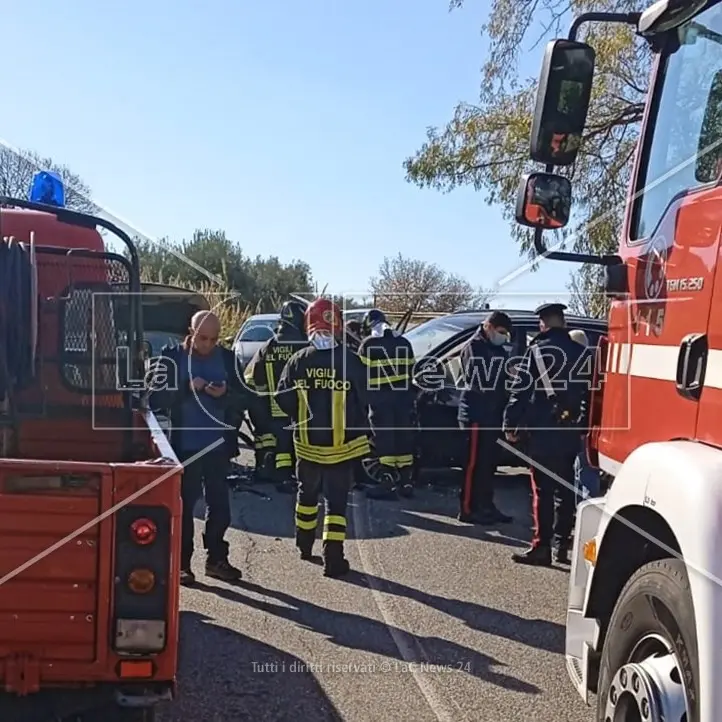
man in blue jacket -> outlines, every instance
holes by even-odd
[[[151,408],[168,410],[171,422],[171,443],[180,460],[185,463],[181,492],[183,505],[181,539],[181,584],[188,586],[195,582],[191,561],[194,549],[194,508],[199,498],[204,495],[207,509],[206,523],[203,539],[207,554],[205,570],[207,576],[233,582],[241,579],[241,572],[228,562],[229,547],[224,538],[231,521],[230,510],[230,491],[226,481],[232,456],[237,452],[237,429],[232,418],[238,415],[240,399],[239,392],[240,383],[234,376],[232,353],[218,346],[220,323],[216,314],[202,310],[193,316],[190,331],[182,346],[164,347],[156,364],[156,379],[172,379],[173,383],[165,383],[164,387],[154,389],[150,399]],[[220,441],[224,442],[198,456],[200,452]]]
[[[459,521],[487,525],[512,522],[512,518],[500,512],[494,502],[494,480],[500,447],[497,443],[502,427],[503,414],[507,399],[506,383],[507,377],[506,365],[508,357],[504,347],[511,339],[512,323],[508,315],[500,311],[492,311],[460,354],[464,384],[459,407],[458,416],[460,427],[467,433],[468,453],[461,489]]]

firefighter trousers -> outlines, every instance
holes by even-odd
[[[293,439],[293,431],[291,427],[292,422],[289,417],[274,417],[272,424],[272,431],[275,441],[275,460],[274,467],[275,471],[274,475],[277,481],[286,481],[292,478],[294,470],[294,465],[295,459]]]
[[[319,501],[322,494],[325,500],[325,510],[323,530],[323,546],[325,558],[343,556],[343,546],[346,539],[347,520],[346,515],[348,496],[354,482],[355,466],[353,460],[336,464],[320,464],[299,459],[297,463],[296,474],[299,482],[295,514],[296,544],[299,549],[309,553],[316,537],[316,530],[318,525]]]
[[[463,515],[473,515],[493,506],[495,477],[499,448],[497,441],[499,435],[497,431],[483,428],[476,424],[461,427],[466,431],[468,448],[460,494],[460,510]]]
[[[533,546],[551,546],[553,541],[564,548],[569,546],[573,529],[575,512],[575,483],[574,466],[577,449],[566,449],[564,444],[560,444],[561,448],[553,449],[554,453],[537,453],[532,456],[534,460],[541,468],[531,467],[532,506],[534,526]]]
[[[414,458],[415,430],[413,415],[413,402],[403,391],[394,396],[394,392],[385,392],[375,391],[370,393],[371,399],[369,418],[372,434],[374,452],[381,464],[399,469],[410,470],[413,466]],[[377,401],[372,400],[374,393],[383,394],[388,394],[391,398]]]

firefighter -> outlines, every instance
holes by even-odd
[[[364,338],[359,348],[359,356],[367,368],[371,425],[374,451],[379,463],[374,475],[382,482],[367,491],[367,497],[377,499],[397,499],[397,490],[405,496],[411,496],[413,491],[414,435],[414,391],[411,385],[411,378],[414,362],[413,348],[408,340],[391,329],[383,312],[373,309],[366,314],[362,322],[362,334]]]
[[[283,371],[276,393],[277,402],[293,420],[293,435],[297,464],[298,492],[296,508],[296,543],[302,559],[311,561],[318,520],[319,497],[322,492],[325,499],[325,514],[323,534],[324,576],[337,577],[349,572],[349,564],[344,555],[347,522],[346,513],[348,494],[354,482],[354,470],[357,460],[369,454],[366,378],[365,368],[356,354],[350,352],[342,341],[343,323],[339,308],[328,299],[316,299],[306,310],[306,326],[310,345],[294,354]]]
[[[511,339],[512,323],[510,317],[502,311],[493,311],[488,315],[474,336],[461,350],[461,362],[464,378],[464,389],[461,394],[458,416],[460,426],[467,434],[468,452],[461,489],[459,521],[486,525],[511,522],[512,518],[502,513],[494,504],[494,483],[499,452],[497,441],[501,432],[503,413],[507,402],[506,373],[507,354],[503,347]]]
[[[540,306],[536,311],[540,318],[540,332],[530,343],[511,388],[511,396],[504,413],[503,427],[508,441],[516,442],[522,432],[526,435],[531,466],[534,526],[534,536],[530,549],[513,556],[514,562],[549,567],[552,557],[552,537],[556,542],[556,562],[568,563],[575,508],[574,465],[579,448],[579,434],[585,422],[588,379],[577,377],[585,350],[580,344],[572,340],[566,327],[563,304],[553,303]],[[555,519],[555,497],[557,502]]]
[[[271,476],[276,482],[278,491],[285,493],[295,493],[296,485],[293,478],[294,468],[292,433],[289,428],[289,417],[277,403],[274,396],[279,378],[286,364],[296,351],[308,344],[305,332],[305,306],[298,301],[292,300],[284,304],[280,312],[280,321],[275,334],[256,353],[244,372],[244,377],[248,386],[256,392],[255,416],[261,431],[260,437],[266,449],[273,449],[271,459]]]

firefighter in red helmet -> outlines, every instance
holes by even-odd
[[[276,400],[294,422],[294,441],[299,487],[296,508],[296,543],[302,559],[311,561],[318,520],[319,497],[322,493],[326,501],[323,535],[324,574],[329,577],[338,577],[349,571],[349,565],[344,555],[347,522],[346,513],[348,494],[353,485],[355,468],[359,459],[370,455],[365,368],[359,358],[343,342],[343,323],[340,309],[330,300],[320,298],[311,303],[306,312],[306,329],[310,345],[294,354],[288,362],[278,383]]]

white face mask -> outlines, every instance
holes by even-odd
[[[327,350],[336,346],[337,342],[334,336],[328,332],[324,331],[325,332],[317,332],[311,335],[309,340],[316,349],[321,350]]]
[[[386,323],[382,322],[375,325],[371,328],[371,335],[374,337],[381,337],[387,329],[391,327]]]
[[[490,329],[487,335],[491,344],[495,346],[501,346],[509,342],[509,337],[492,329]]]

